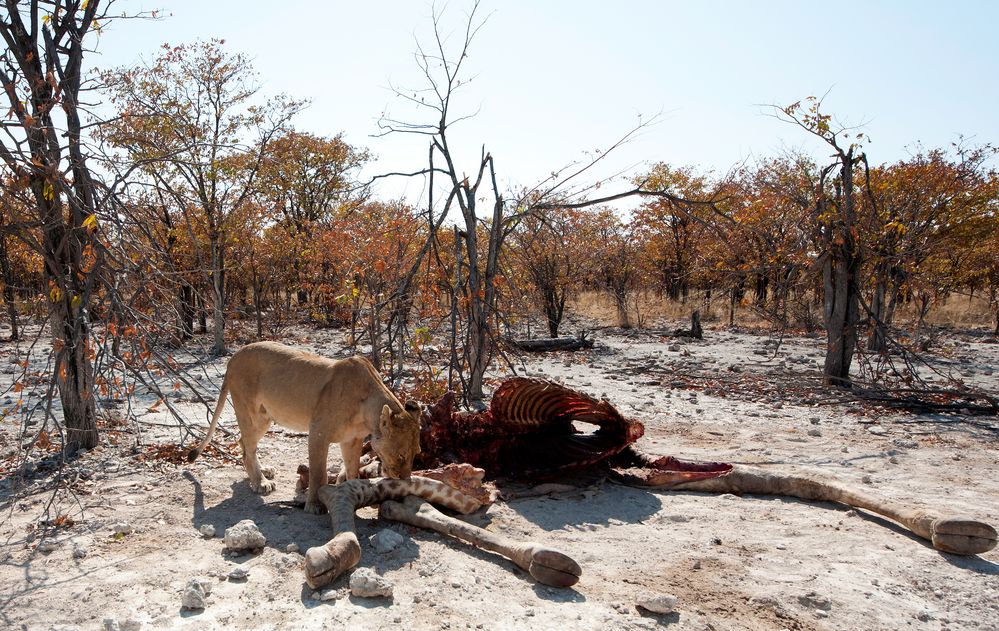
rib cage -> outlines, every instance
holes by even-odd
[[[627,420],[608,402],[599,400],[556,383],[544,380],[516,377],[505,381],[494,393],[489,410],[494,420],[508,427],[533,428],[540,428],[550,425],[560,425],[576,421],[596,425],[603,431],[621,434],[634,434],[631,443],[641,437],[643,430],[640,422]]]
[[[418,467],[437,466],[442,463],[467,462],[490,472],[516,476],[533,476],[591,465],[615,455],[642,436],[645,428],[637,421],[625,418],[609,403],[549,381],[519,377],[506,380],[495,392],[488,411],[478,412],[453,412],[453,395],[447,395],[426,412],[421,433],[421,451]],[[574,422],[596,425],[598,430],[584,435],[574,426]]]

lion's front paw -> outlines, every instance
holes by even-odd
[[[275,472],[274,468],[270,467],[261,467],[260,471],[263,477],[271,481],[275,476]]]
[[[266,495],[274,491],[276,487],[276,485],[272,480],[262,479],[255,489],[254,488],[255,492],[262,495]]]
[[[319,515],[327,513],[327,508],[321,502],[317,501],[313,501],[307,500],[305,503],[304,509],[306,513],[315,514]]]

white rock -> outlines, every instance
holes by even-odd
[[[334,601],[338,599],[340,594],[338,589],[330,589],[320,592],[317,591],[314,596],[314,599],[326,602],[330,601]]]
[[[207,538],[211,538],[215,537],[216,531],[215,526],[211,524],[203,524],[199,529],[199,531],[203,537]]]
[[[369,568],[359,568],[351,575],[349,583],[351,594],[356,597],[362,598],[385,597],[392,597],[393,593],[393,588],[391,583],[383,577],[377,574]]]
[[[206,599],[212,589],[209,582],[207,591],[205,579],[195,578],[189,581],[184,590],[182,597],[182,606],[184,609],[195,610],[204,609],[206,605]]]
[[[675,608],[677,600],[676,596],[669,594],[661,594],[644,598],[637,603],[638,606],[651,612],[659,614],[668,614],[673,612]]]
[[[224,538],[226,547],[232,550],[236,551],[261,548],[266,544],[266,538],[259,530],[256,525],[252,520],[247,519],[239,522],[235,525],[225,530]]]
[[[384,529],[371,536],[369,540],[372,546],[380,553],[386,553],[390,552],[405,542],[405,540],[403,536],[391,529]]]
[[[105,618],[102,624],[104,631],[121,631],[121,627],[117,619],[113,618]]]
[[[300,549],[297,543],[290,543],[285,547],[286,552],[291,554],[298,553]]]

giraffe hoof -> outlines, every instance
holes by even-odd
[[[570,587],[579,581],[581,573],[581,568],[573,559],[562,553],[548,548],[538,548],[532,556],[528,571],[534,579],[543,584],[556,587]]]
[[[974,555],[989,551],[995,547],[997,542],[997,531],[990,525],[977,520],[962,517],[941,518],[931,524],[931,540],[935,549],[953,554],[964,555]]]

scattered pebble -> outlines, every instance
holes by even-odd
[[[352,573],[349,582],[350,590],[352,595],[359,598],[392,597],[393,593],[393,588],[391,583],[386,579],[379,575],[369,568],[359,568]]]
[[[898,464],[899,462],[898,458],[895,456],[891,456],[888,460],[889,463],[894,464]]]
[[[917,441],[910,439],[897,439],[893,441],[895,445],[902,448],[913,449],[919,448],[919,444]]]
[[[36,546],[37,551],[48,554],[52,552],[58,548],[58,543],[53,541],[45,541],[40,543]]]
[[[252,520],[247,519],[239,522],[235,525],[225,530],[225,544],[228,549],[235,551],[248,550],[262,548],[266,543],[266,538],[259,530],[256,525]]]
[[[122,521],[116,523],[111,526],[112,532],[115,536],[121,536],[131,534],[135,532],[134,526],[129,522]]]
[[[369,541],[374,548],[380,553],[389,553],[404,543],[405,539],[403,536],[391,529],[386,528],[369,537]]]
[[[85,545],[81,544],[77,544],[73,546],[72,557],[75,559],[80,559],[84,558],[88,555],[89,551]]]
[[[821,431],[813,428],[814,429],[809,429],[807,433],[809,436],[816,437],[821,437],[822,435]]]
[[[204,538],[211,538],[215,537],[216,531],[215,526],[211,524],[203,524],[199,529],[199,531]]]
[[[313,593],[313,599],[325,602],[333,601],[337,600],[340,596],[340,591],[337,589],[328,589],[321,592],[317,591]]]
[[[820,595],[816,592],[813,591],[798,597],[798,603],[807,608],[828,611],[832,609],[832,601],[827,597]]]
[[[287,553],[292,554],[297,553],[301,550],[297,543],[289,543],[285,549]]]
[[[880,425],[872,425],[867,427],[867,431],[872,434],[879,435],[883,435],[887,433],[887,429]]]
[[[137,620],[133,618],[127,618],[124,620],[120,621],[115,618],[105,618],[103,621],[103,627],[104,631],[140,631],[142,624]]]
[[[241,566],[237,566],[230,570],[228,574],[228,579],[232,581],[243,581],[247,580],[249,572],[247,568]]]
[[[873,482],[872,476],[866,474],[862,476],[861,481],[865,484],[872,484]]]
[[[660,595],[650,596],[638,601],[637,606],[657,614],[667,614],[672,613],[675,609],[677,600],[676,596],[669,594],[662,594]]]

